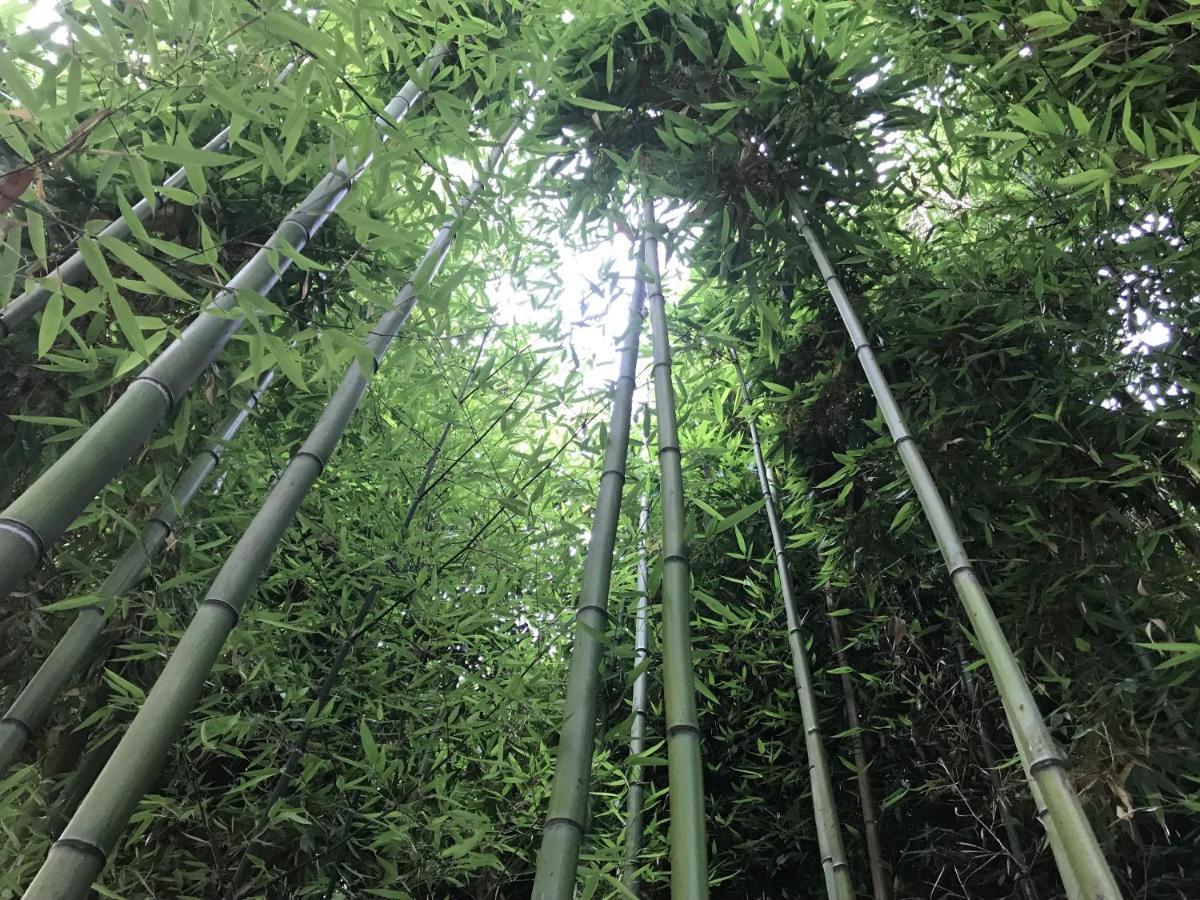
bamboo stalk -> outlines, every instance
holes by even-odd
[[[72,623],[41,666],[0,720],[0,778],[15,763],[24,748],[51,715],[54,701],[67,684],[85,668],[93,656],[95,646],[105,626],[112,603],[132,590],[148,572],[155,558],[174,531],[180,517],[219,462],[227,444],[232,441],[273,379],[274,373],[270,371],[262,375],[246,404],[229,415],[219,426],[175,482],[168,496],[146,522],[137,538],[118,559],[96,593],[98,602],[81,608]]]
[[[55,290],[38,283],[23,292],[0,311],[0,342],[8,337],[18,328],[42,311]],[[61,290],[61,285],[77,283],[88,276],[89,272],[83,254],[77,251],[38,280],[52,281]],[[161,206],[161,195],[155,194],[154,198],[143,198],[133,205],[132,212],[138,221],[145,223]],[[109,237],[121,240],[131,235],[131,226],[122,216],[107,223],[96,237],[101,238]],[[203,146],[204,151],[221,152],[227,148],[231,132],[227,125]],[[186,170],[182,166],[163,181],[163,188],[181,187],[186,182]],[[282,86],[298,65],[295,60],[286,65],[275,79],[276,86]]]
[[[878,814],[869,771],[864,737],[858,712],[856,692],[853,681],[848,673],[841,674],[841,683],[848,728],[852,731],[852,743],[855,762],[857,787],[863,819],[863,829],[872,881],[872,890],[875,900],[889,900],[891,882],[889,868],[884,858],[879,837]],[[833,614],[837,608],[831,590],[827,584],[826,589],[826,600],[832,641],[838,666],[843,669],[849,668],[839,618]]]
[[[262,247],[214,298],[210,308],[193,319],[179,337],[133,380],[126,392],[33,484],[0,513],[0,599],[17,586],[90,501],[126,463],[187,392],[196,379],[221,352],[243,321],[228,313],[236,307],[239,290],[266,295],[292,263],[283,250],[301,250],[347,194],[355,179],[371,163],[369,154],[357,164],[344,157],[282,222]],[[403,117],[422,94],[422,86],[410,79],[385,109],[392,122]],[[440,44],[422,65],[419,79],[423,83],[433,74],[446,51]]]
[[[597,503],[583,569],[582,583],[575,615],[576,629],[570,659],[565,705],[553,785],[538,856],[532,896],[536,900],[570,900],[574,895],[579,852],[586,828],[602,657],[608,620],[608,600],[615,540],[627,465],[632,405],[645,293],[644,282],[639,278],[635,283],[613,396],[612,413]]]
[[[1083,896],[1091,900],[1116,900],[1121,894],[1073,786],[1063,756],[1051,736],[1022,671],[973,568],[949,512],[902,415],[868,341],[862,325],[816,233],[798,202],[792,197],[792,209],[850,337],[855,352],[889,428],[895,446],[905,466],[945,560],[948,572],[990,666],[1026,771],[1036,783],[1048,812],[1047,829],[1056,834],[1062,852],[1055,854],[1065,884],[1075,877]]]
[[[821,734],[814,686],[786,555],[787,541],[775,502],[775,495],[754,417],[751,411],[751,400],[746,380],[735,350],[731,350],[731,356],[741,388],[759,483],[772,536],[774,555],[787,622],[787,634],[797,695],[801,712],[815,822],[827,895],[832,900],[854,900],[854,892],[845,855],[828,759]]]
[[[637,602],[635,614],[633,663],[636,673],[632,690],[632,717],[630,731],[629,755],[636,758],[646,750],[646,736],[649,641],[649,576],[646,537],[649,525],[650,495],[648,489],[643,492],[638,525]],[[643,767],[640,763],[630,767],[625,830],[626,841],[622,882],[636,896],[639,887],[638,864],[644,837],[644,792]],[[649,408],[645,408],[643,418],[644,445],[648,454],[650,446]]]
[[[678,435],[669,338],[659,262],[652,200],[644,201],[644,265],[653,343],[653,377],[656,409],[662,527],[662,664],[665,700],[670,818],[671,892],[674,900],[705,900],[708,896],[707,846],[701,741],[696,707],[690,631],[690,570],[687,555],[681,457]]]
[[[142,796],[155,781],[228,636],[234,627],[285,531],[330,458],[366,390],[368,376],[355,359],[311,431],[268,494],[265,501],[220,570],[176,648],[118,746],[24,895],[25,900],[84,900]],[[482,186],[482,177],[474,183],[451,218],[441,227],[410,278],[364,340],[376,371],[388,347],[405,325],[419,293],[425,290],[450,249],[456,226]],[[495,166],[503,147],[502,141],[491,155],[489,173]]]

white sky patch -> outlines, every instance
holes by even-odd
[[[560,235],[552,241],[558,260],[553,272],[527,272],[531,280],[558,281],[560,286],[546,302],[540,302],[502,273],[489,286],[489,299],[495,310],[499,325],[545,325],[561,315],[565,345],[561,364],[568,369],[578,364],[585,390],[600,390],[616,378],[620,347],[629,323],[629,310],[637,267],[632,244],[625,236],[615,235],[610,241],[596,241],[587,246],[570,244]],[[686,290],[688,271],[682,252],[667,258],[660,243],[660,266],[668,309]],[[650,363],[649,318],[647,314],[641,333],[639,371]],[[668,212],[662,203],[657,212],[669,226],[682,218],[682,210]],[[639,383],[636,394],[639,399],[647,396],[645,384]],[[617,276],[615,283],[601,274],[607,270]]]

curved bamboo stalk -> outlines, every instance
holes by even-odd
[[[872,881],[872,889],[874,900],[890,900],[890,878],[887,864],[884,859],[879,837],[878,814],[869,771],[865,743],[858,712],[856,692],[853,681],[848,673],[844,672],[840,677],[848,728],[852,731],[852,742],[856,772],[856,780],[863,820],[863,829]],[[831,638],[839,668],[845,669],[849,667],[839,620],[834,614],[837,608],[831,589],[827,584],[825,591]]]
[[[43,309],[55,291],[40,284],[36,284],[23,292],[0,310],[0,341],[4,340]],[[77,283],[89,275],[89,271],[82,253],[77,251],[53,269],[36,279],[54,282],[60,285]],[[133,205],[132,211],[137,220],[144,223],[161,207],[160,197],[157,193],[153,198],[143,198]],[[130,236],[131,226],[122,216],[106,224],[98,234],[98,238],[111,237],[119,240]],[[227,148],[231,132],[227,125],[203,146],[204,151],[221,152]],[[163,188],[181,187],[186,181],[186,171],[182,166],[163,181]],[[301,61],[289,62],[275,79],[276,86],[282,86]]]
[[[226,445],[232,441],[273,379],[274,373],[270,371],[262,375],[245,406],[234,411],[217,428],[212,439],[206,442],[176,481],[166,499],[145,523],[139,537],[121,555],[96,593],[99,602],[80,609],[72,623],[33,677],[0,720],[0,778],[15,763],[23,749],[50,716],[55,699],[67,684],[80,673],[92,658],[95,646],[106,624],[111,603],[133,589],[147,573],[157,555],[174,531],[180,516],[219,463]]]
[[[646,286],[639,277],[635,283],[614,392],[611,419],[597,503],[583,569],[582,582],[575,616],[577,625],[570,660],[564,713],[553,785],[538,856],[532,896],[536,900],[570,900],[574,895],[579,852],[586,828],[602,657],[608,618],[608,599],[616,534],[626,472],[632,405]]]
[[[815,823],[828,896],[832,900],[855,900],[841,835],[841,829],[827,756],[822,739],[814,686],[786,555],[787,541],[775,502],[775,495],[752,411],[748,386],[735,350],[731,350],[731,356],[741,388],[759,483],[772,536],[774,555],[786,617],[792,666],[803,726]]]
[[[905,466],[945,560],[948,572],[990,666],[1025,768],[1037,785],[1048,812],[1047,829],[1056,832],[1061,851],[1055,854],[1065,884],[1074,877],[1083,895],[1091,900],[1116,900],[1121,894],[1073,786],[1062,753],[1051,736],[1022,671],[973,568],[951,516],[909,430],[868,341],[862,325],[816,233],[794,196],[791,201],[794,216],[819,268],[850,337],[856,355],[883,414],[898,453]]]
[[[632,689],[632,713],[629,748],[630,756],[637,757],[646,750],[646,735],[649,640],[649,578],[646,536],[649,527],[650,497],[648,488],[643,493],[638,525],[637,598],[634,631],[634,667],[637,672]],[[630,768],[625,827],[626,841],[622,882],[632,893],[637,894],[639,885],[638,860],[643,845],[644,827],[644,796],[643,765],[637,764]],[[643,424],[644,445],[648,455],[650,447],[649,407],[644,409]]]
[[[367,388],[368,376],[354,360],[312,430],[272,488],[255,517],[230,554],[134,720],[24,895],[26,900],[84,900],[142,796],[155,781],[228,636],[236,624],[282,536],[330,458]],[[461,202],[455,214],[440,229],[410,278],[364,340],[377,370],[386,351],[406,323],[420,291],[425,290],[447,254],[460,217],[473,202],[483,180],[479,178]],[[491,167],[496,166],[503,143],[491,155]]]
[[[653,373],[656,411],[662,526],[662,664],[665,700],[670,817],[671,895],[678,900],[705,900],[708,896],[707,843],[701,743],[696,707],[690,631],[690,570],[687,555],[682,471],[665,304],[662,288],[652,200],[644,201],[644,264],[654,352]]]
[[[48,548],[148,438],[238,330],[243,320],[228,313],[236,307],[239,290],[266,295],[292,263],[283,249],[300,251],[337,207],[357,177],[371,162],[369,154],[355,165],[345,156],[283,221],[259,251],[235,275],[213,300],[209,309],[194,318],[177,339],[132,381],[128,389],[52,466],[0,514],[0,598],[6,596],[42,558]],[[410,79],[385,109],[393,121],[403,117],[423,92],[418,82]],[[446,51],[441,45],[422,64],[420,79],[423,83],[436,69]]]

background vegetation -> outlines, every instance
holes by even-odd
[[[757,391],[756,412],[781,480],[792,552],[857,889],[868,886],[841,674],[854,684],[896,897],[1009,897],[1018,871],[1000,802],[1011,805],[1038,896],[1061,891],[995,698],[928,532],[820,278],[785,210],[788,193],[802,197],[823,232],[968,543],[1127,897],[1187,897],[1200,879],[1200,777],[1195,731],[1200,634],[1196,557],[1200,547],[1200,291],[1196,233],[1200,10],[1146,0],[970,2],[651,2],[205,3],[82,2],[0,6],[0,201],[4,206],[0,293],[10,297],[182,164],[188,178],[146,228],[107,253],[110,276],[63,288],[40,318],[0,345],[0,499],[12,499],[112,402],[135,372],[245,260],[336,157],[355,145],[379,151],[375,162],[269,299],[241,299],[251,321],[134,463],[96,499],[0,617],[0,669],[11,701],[206,435],[268,367],[280,375],[222,462],[220,487],[198,497],[149,578],[113,614],[99,658],[0,789],[0,896],[17,896],[39,867],[62,816],[139,704],[217,568],[320,410],[367,327],[396,291],[497,136],[517,118],[524,124],[263,580],[153,794],[143,802],[99,889],[101,896],[224,897],[244,853],[250,857],[249,897],[524,897],[552,772],[574,602],[603,449],[608,385],[631,282],[639,190],[655,195],[666,232],[696,608],[693,628],[715,897],[818,897],[823,885],[769,537],[728,350],[737,348]],[[619,543],[582,896],[616,896],[627,771],[638,493],[654,490],[653,469],[634,442]],[[659,692],[653,663],[645,896],[666,896],[666,806]],[[438,40],[453,44],[422,105],[381,142],[374,115]],[[275,774],[305,729],[312,731],[292,790],[267,807]],[[432,486],[408,528],[401,523],[440,434],[450,425]],[[330,703],[313,702],[332,657],[353,641]],[[235,136],[221,161],[194,151],[228,122]],[[995,736],[1003,790],[995,792],[977,730]],[[356,632],[354,610],[376,588],[378,613]],[[838,664],[826,603],[841,626],[848,657]],[[282,87],[273,75],[307,57]]]

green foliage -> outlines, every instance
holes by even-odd
[[[552,774],[574,602],[600,469],[609,342],[597,362],[575,344],[606,305],[623,317],[626,283],[608,271],[572,274],[578,248],[610,244],[623,262],[643,185],[659,198],[674,273],[668,279],[694,593],[693,628],[714,897],[815,897],[823,885],[770,541],[726,349],[736,345],[759,392],[755,407],[780,486],[823,721],[856,885],[868,884],[839,676],[853,677],[896,896],[1011,897],[1016,870],[977,734],[980,720],[996,735],[1003,784],[1040,897],[1059,889],[995,700],[899,462],[785,203],[796,195],[824,234],[1058,740],[1127,897],[1184,897],[1196,882],[1197,554],[1200,549],[1199,304],[1195,214],[1200,156],[1194,11],[1150,2],[725,2],[205,4],[79,1],[34,31],[16,27],[25,9],[1,7],[0,176],[33,164],[38,173],[1,222],[0,286],[15,296],[79,246],[88,277],[54,289],[41,319],[0,346],[0,500],[9,501],[72,442],[237,269],[336,158],[355,147],[377,158],[270,297],[238,296],[249,323],[123,476],[102,491],[3,615],[5,686],[22,686],[215,423],[272,366],[283,375],[224,458],[220,491],[199,495],[142,590],[118,603],[93,668],[70,692],[24,764],[0,782],[0,897],[26,887],[62,820],[150,686],[201,595],[359,347],[495,138],[519,114],[527,125],[373,384],[341,447],[289,532],[168,763],[166,778],[142,804],[101,882],[102,896],[222,897],[244,852],[251,861],[249,897],[525,897]],[[649,749],[628,759],[636,507],[628,490],[614,574],[581,895],[617,897],[628,767],[640,763],[648,781],[643,894],[667,896],[667,805],[658,662],[651,663]],[[383,138],[373,116],[439,40],[454,42],[426,102]],[[312,731],[292,789],[266,807],[277,772],[305,728]],[[403,514],[446,425],[430,491],[407,529]],[[825,586],[833,589],[848,662],[838,666],[825,622]],[[317,686],[345,641],[353,646],[328,703],[316,704]],[[379,612],[352,637],[354,611],[375,586]],[[159,192],[165,205],[142,227],[130,206]],[[98,237],[100,222],[123,218],[128,238]],[[487,334],[476,373],[461,403],[455,399]],[[228,124],[228,149],[201,149]],[[960,676],[959,648],[976,676],[973,689]],[[631,486],[651,472],[631,454]],[[308,54],[283,85],[274,76]]]

